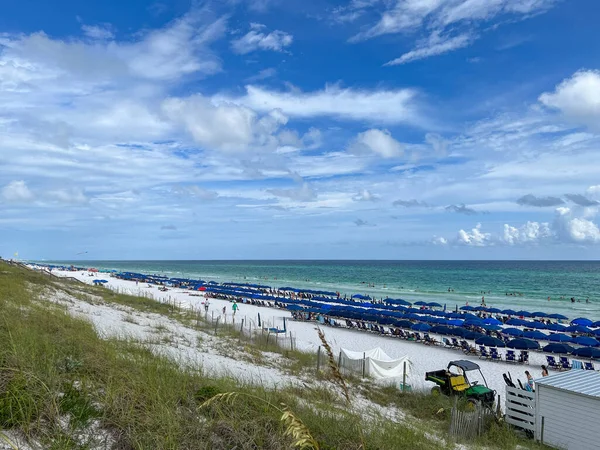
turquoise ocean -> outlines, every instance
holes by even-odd
[[[600,261],[322,261],[147,261],[89,261],[44,261],[53,264],[65,264],[109,270],[128,271],[222,282],[245,282],[279,287],[288,286],[313,289],[339,291],[343,294],[366,294],[380,298],[401,298],[413,302],[420,300],[446,304],[448,309],[467,304],[479,305],[483,295],[487,305],[504,309],[508,308],[561,313],[571,318],[583,316],[595,320],[600,320]],[[575,303],[570,302],[571,297],[576,299]]]

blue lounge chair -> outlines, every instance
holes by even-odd
[[[595,370],[595,368],[592,362],[591,361],[589,362],[584,362],[584,369],[587,370]]]
[[[519,357],[519,362],[525,364],[529,364],[529,352],[524,350],[520,352]]]
[[[447,338],[443,338],[443,342],[445,347],[450,347],[450,348],[454,347],[454,346],[451,341]]]
[[[498,352],[497,348],[490,348],[490,356],[491,360],[497,361],[501,361],[502,359],[502,355],[498,353]]]
[[[517,361],[516,355],[514,351],[512,350],[507,350],[506,355],[506,362],[512,362],[516,363]]]
[[[572,367],[567,357],[560,357],[560,363],[561,369],[565,369],[568,370],[572,368]]]
[[[574,369],[578,369],[583,370],[583,363],[580,361],[576,360],[572,360],[571,365],[573,370]]]
[[[558,370],[562,369],[562,367],[560,363],[556,361],[554,357],[549,355],[546,355],[547,363],[548,363],[548,367],[552,369],[556,369]]]
[[[484,358],[486,359],[490,359],[491,357],[490,353],[487,350],[484,346],[480,346],[479,357],[480,359]]]

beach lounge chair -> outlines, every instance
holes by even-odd
[[[529,352],[524,350],[520,352],[519,357],[519,362],[525,364],[529,364]]]
[[[546,356],[546,357],[549,369],[550,368],[560,370],[562,367],[560,363],[556,361],[554,357],[549,355]]]
[[[454,347],[458,348],[462,347],[461,346],[458,341],[457,338],[452,338],[452,343]]]
[[[517,360],[515,352],[512,350],[507,350],[506,355],[506,362],[512,362],[517,363]]]
[[[595,368],[592,362],[591,361],[589,362],[584,362],[584,369],[587,370],[595,370]]]
[[[503,359],[501,354],[499,354],[497,348],[490,348],[490,359],[496,361],[500,361]]]
[[[567,357],[560,357],[560,363],[561,369],[565,369],[567,370],[571,369],[571,365]]]
[[[480,346],[479,349],[479,358],[482,359],[490,359],[491,357],[490,353],[488,351],[484,346]]]
[[[462,349],[465,354],[477,354],[477,349],[474,347],[470,346],[466,340],[461,340],[460,344]]]
[[[453,343],[447,338],[443,338],[443,342],[445,347],[450,347],[450,348],[454,347]]]
[[[421,333],[415,332],[414,335],[416,341],[421,341],[423,340],[420,334]]]

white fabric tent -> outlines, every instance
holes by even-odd
[[[404,369],[406,366],[406,378],[410,373],[410,362],[407,356],[399,359],[393,359],[385,353],[380,347],[363,352],[358,352],[345,349],[341,349],[340,360],[340,365],[344,368],[378,380],[390,380],[397,379],[402,380],[404,373]]]

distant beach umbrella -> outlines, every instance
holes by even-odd
[[[462,337],[465,339],[471,340],[475,340],[481,337],[486,336],[482,333],[481,333],[474,331],[466,331],[463,335]]]
[[[568,327],[567,327],[565,331],[583,334],[587,334],[592,333],[591,329],[585,326],[577,325],[572,325]]]
[[[595,322],[590,326],[595,328],[597,327],[600,327],[600,321],[597,321]]]
[[[579,336],[574,339],[574,343],[585,346],[590,347],[596,347],[600,346],[600,342],[596,339],[591,337],[583,336]]]
[[[487,312],[492,313],[499,313],[503,312],[498,308],[492,307],[488,308],[487,307]]]
[[[480,327],[486,330],[495,331],[499,331],[503,328],[502,327],[498,325],[487,324],[483,323],[485,324],[480,325]]]
[[[461,315],[464,320],[472,319],[481,320],[480,318],[475,315],[471,313],[465,313]]]
[[[573,338],[572,337],[565,334],[559,333],[554,333],[556,334],[551,334],[548,338],[549,341],[554,342],[572,342]]]
[[[476,307],[472,310],[479,311],[486,311],[487,309],[487,307],[483,306],[480,306]]]
[[[536,317],[543,318],[548,317],[548,314],[544,312],[536,311],[538,312],[533,312],[531,313],[532,317]]]
[[[521,326],[526,325],[529,323],[521,319],[515,318],[510,318],[506,323],[506,325],[517,326]]]
[[[508,348],[522,350],[530,350],[537,349],[540,347],[538,342],[529,339],[519,338],[518,339],[514,339],[508,342],[506,345]]]
[[[546,326],[546,329],[553,331],[565,331],[567,328],[568,327],[557,323],[553,323]]]
[[[592,320],[585,318],[581,317],[573,320],[571,322],[572,325],[578,325],[587,327],[592,326],[593,322]]]
[[[451,328],[451,333],[449,333],[453,336],[462,337],[464,337],[469,331],[463,328],[453,328],[452,330]]]
[[[398,320],[394,322],[394,326],[407,329],[410,328],[413,324],[411,321],[407,320]]]
[[[431,328],[432,327],[427,324],[423,323],[416,323],[411,326],[411,329],[417,331],[426,332],[430,330]]]
[[[600,336],[600,329],[597,329],[593,331],[593,334],[597,336]]]
[[[511,309],[506,309],[502,311],[503,314],[510,315],[515,315],[517,314],[516,311],[515,311]]]
[[[561,343],[553,343],[547,345],[542,349],[544,352],[558,354],[568,354],[574,351],[573,347],[567,344]]]
[[[539,340],[547,340],[548,337],[549,336],[539,331],[536,330],[532,331],[527,331],[523,333],[523,337],[525,338]]]
[[[588,347],[580,347],[582,348],[578,348],[573,351],[573,355],[583,358],[598,359],[600,359],[600,348]]]
[[[507,328],[502,330],[502,333],[510,336],[514,336],[518,337],[522,336],[524,332],[521,330],[517,328]]]
[[[528,322],[526,326],[537,329],[547,329],[547,325],[546,324],[541,322],[537,322],[533,321],[534,322]]]
[[[456,312],[452,313],[450,313],[447,317],[451,319],[464,319],[464,315],[460,313]]]
[[[457,326],[461,326],[464,324],[464,320],[460,319],[450,319],[452,320],[448,320],[448,325]]]
[[[502,322],[494,318],[487,318],[484,320],[484,324],[491,325],[502,325]]]
[[[563,320],[567,320],[568,318],[565,316],[561,314],[557,313],[553,313],[553,314],[548,315],[548,318]]]
[[[295,304],[292,304],[287,306],[287,309],[291,311],[297,311],[302,310],[304,309],[300,306]]]
[[[469,319],[464,321],[463,326],[467,327],[468,326],[483,326],[484,324],[484,322],[482,320],[478,319]]]
[[[460,307],[461,310],[468,311],[473,311],[475,308],[471,306],[467,305],[465,306]]]
[[[413,305],[423,306],[427,306],[427,302],[422,301],[418,301],[413,303],[415,304]]]
[[[449,335],[451,333],[451,329],[449,327],[441,325],[436,325],[438,326],[433,326],[429,331],[429,332],[434,333],[445,335]]]
[[[442,306],[442,305],[436,302],[430,302],[426,304],[426,306],[431,307],[437,307],[441,308]]]
[[[497,338],[490,336],[483,336],[475,340],[475,344],[480,345],[491,347],[505,347],[505,343],[501,340]]]
[[[530,317],[532,316],[530,312],[522,310],[516,312],[516,315],[526,317]]]

